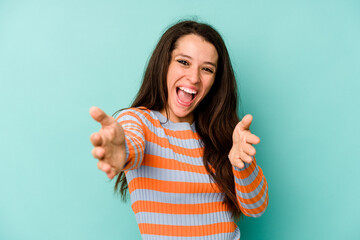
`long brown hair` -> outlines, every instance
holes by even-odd
[[[228,154],[232,146],[232,134],[235,127],[239,120],[237,112],[237,105],[238,101],[237,86],[229,55],[224,42],[219,33],[209,25],[192,21],[182,21],[172,26],[163,34],[154,50],[150,59],[144,75],[142,84],[131,107],[136,107],[143,106],[153,110],[159,110],[166,109],[168,95],[166,78],[172,52],[176,46],[177,40],[184,35],[193,34],[197,35],[203,38],[208,42],[214,45],[218,54],[218,66],[214,83],[207,95],[199,104],[194,111],[194,117],[196,129],[202,140],[205,146],[203,158],[204,166],[213,180],[225,194],[224,203],[228,205],[233,215],[236,219],[242,215],[236,199],[234,177],[231,164],[228,158]],[[127,189],[128,187],[124,172],[120,172],[115,185],[115,192],[121,183],[119,190],[124,200],[126,199]],[[214,173],[211,168],[215,169]]]

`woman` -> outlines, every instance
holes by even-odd
[[[220,35],[211,26],[191,21],[183,21],[172,26],[163,34],[152,55],[146,70],[142,85],[130,109],[122,110],[116,120],[95,107],[90,109],[91,116],[102,125],[100,131],[91,135],[90,139],[94,147],[92,155],[99,160],[97,166],[111,179],[118,175],[115,190],[119,187],[124,198],[128,186],[132,205],[143,239],[240,239],[240,231],[234,221],[242,214],[253,217],[258,217],[264,213],[268,203],[268,190],[266,180],[254,157],[256,151],[252,145],[260,142],[259,138],[250,132],[249,127],[253,117],[247,114],[240,122],[237,113],[237,89],[234,75],[226,47]]]

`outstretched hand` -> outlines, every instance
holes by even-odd
[[[90,136],[90,140],[94,147],[92,151],[92,155],[99,160],[97,164],[98,168],[103,171],[107,174],[108,178],[112,179],[121,171],[124,165],[126,160],[125,145],[125,136],[124,131],[120,124],[112,117],[108,115],[98,107],[91,107],[89,112],[93,119],[101,124],[101,129]]]
[[[257,144],[260,142],[260,138],[250,132],[249,128],[253,119],[252,115],[248,114],[249,115],[244,116],[242,120],[238,123],[234,129],[232,139],[233,137],[233,145],[230,151],[229,155],[229,159],[232,165],[239,167],[237,168],[242,168],[245,166],[244,163],[250,163],[253,161],[253,157],[256,153],[256,151],[252,144]]]

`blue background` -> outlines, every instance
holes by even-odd
[[[228,47],[239,84],[244,113],[250,113],[255,117],[251,130],[262,139],[257,148],[257,159],[268,180],[270,201],[266,213],[259,219],[244,218],[239,224],[243,239],[360,239],[359,220],[360,146],[359,142],[360,98],[360,0],[344,0],[222,1],[214,0],[152,1],[78,0],[49,1],[43,0],[21,1],[0,0],[0,157],[0,239],[12,240],[25,239],[87,239],[140,239],[140,234],[129,201],[125,205],[113,191],[113,185],[96,166],[96,161],[91,155],[90,134],[100,128],[87,113],[92,105],[102,107],[109,115],[121,108],[129,106],[138,89],[146,63],[159,38],[166,28],[180,19],[190,18],[212,24],[222,35]]]

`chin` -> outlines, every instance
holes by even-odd
[[[190,111],[189,113],[187,112],[183,113],[185,112],[174,112],[175,116],[179,118],[184,118],[188,117],[191,113]]]

